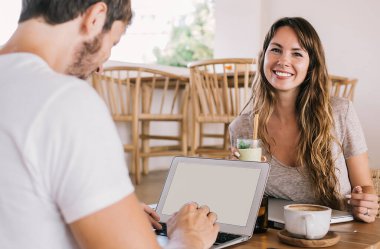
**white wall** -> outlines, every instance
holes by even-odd
[[[215,42],[214,57],[216,58],[229,57],[250,57],[258,53],[260,38],[261,20],[261,0],[216,0],[215,11],[216,28],[215,33]]]
[[[17,27],[17,25],[20,13],[21,7],[21,1],[17,0],[18,1],[14,1],[0,0],[0,6],[4,6],[0,9],[0,46],[7,42],[9,38],[13,33]]]
[[[377,127],[380,122],[380,81],[378,74],[380,63],[380,31],[379,27],[380,19],[378,12],[380,8],[380,1],[376,0],[321,0],[317,1],[307,0],[233,0],[216,0],[216,25],[217,29],[215,45],[216,49],[215,54],[219,57],[229,57],[240,56],[244,57],[257,56],[264,36],[272,23],[279,18],[286,16],[301,16],[310,21],[319,34],[325,49],[330,74],[354,77],[359,79],[355,94],[354,105],[361,121],[369,149],[370,166],[380,168],[380,133]],[[235,29],[230,27],[231,22],[237,25]],[[256,10],[261,9],[261,14]]]

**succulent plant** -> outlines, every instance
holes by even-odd
[[[238,149],[247,149],[251,148],[251,145],[250,141],[240,140],[238,144]]]

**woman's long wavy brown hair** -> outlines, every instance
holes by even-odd
[[[262,50],[258,59],[258,72],[256,75],[252,89],[252,94],[250,102],[253,106],[253,113],[260,113],[259,127],[258,129],[259,135],[270,152],[269,141],[270,137],[267,129],[267,125],[276,104],[275,90],[267,80],[264,73],[264,59],[266,51],[277,30],[281,27],[287,26],[293,29],[297,35],[300,45],[307,51],[310,58],[310,62],[305,80],[299,87],[299,93],[296,100],[296,109],[297,121],[300,131],[299,142],[297,147],[296,160],[297,166],[305,167],[310,176],[311,184],[314,188],[314,195],[321,204],[329,206],[335,209],[342,209],[344,204],[339,193],[339,183],[335,173],[335,160],[332,154],[332,145],[336,140],[332,133],[333,125],[332,108],[330,102],[330,87],[324,52],[320,39],[317,33],[310,23],[304,19],[299,17],[293,18],[282,18],[273,24],[265,38]]]

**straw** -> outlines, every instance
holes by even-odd
[[[253,129],[254,127],[253,132],[253,140],[257,140],[258,136],[257,138],[258,134],[258,127],[259,115],[257,112],[254,117],[254,121],[253,126],[254,126]]]

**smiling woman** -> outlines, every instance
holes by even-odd
[[[258,59],[258,72],[252,88],[252,96],[244,113],[230,124],[231,144],[236,148],[236,140],[252,133],[253,122],[252,118],[256,113],[260,114],[258,130],[259,138],[263,141],[265,149],[271,153],[271,170],[266,189],[267,194],[277,198],[288,199],[299,202],[320,204],[337,209],[348,209],[344,196],[351,194],[350,206],[355,217],[366,222],[373,222],[378,209],[377,198],[370,176],[366,142],[357,116],[351,102],[346,99],[335,97],[330,98],[330,86],[323,47],[318,35],[310,23],[304,19],[299,17],[278,19],[271,27],[265,38],[263,47]]]

